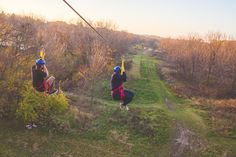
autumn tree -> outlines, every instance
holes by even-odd
[[[235,41],[229,38],[225,35],[221,33],[218,32],[214,33],[209,33],[205,38],[201,38],[196,34],[191,35],[186,38],[176,39],[165,39],[161,40],[161,45],[160,49],[166,56],[168,62],[172,64],[174,69],[176,69],[177,75],[181,78],[183,78],[188,81],[191,85],[195,86],[202,85],[206,87],[215,89],[215,95],[224,95],[235,90],[236,77],[235,72],[235,62],[236,58],[235,53],[236,49],[235,45]]]
[[[85,80],[85,84],[83,90],[89,91],[89,95],[91,99],[91,104],[93,104],[95,95],[96,88],[99,87],[97,88],[102,87],[98,85],[101,83],[101,79],[104,75],[107,76],[106,74],[110,67],[109,64],[110,66],[111,57],[110,59],[111,50],[105,45],[101,43],[96,41],[91,46],[91,54],[89,57],[89,63],[87,67],[82,67],[79,72],[80,76]]]

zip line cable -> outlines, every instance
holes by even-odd
[[[82,15],[80,15],[69,3],[65,0],[62,1],[68,5],[66,6],[69,6],[82,20],[91,28],[105,41],[107,40],[92,26]]]

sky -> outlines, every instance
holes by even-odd
[[[118,26],[118,30],[122,30],[137,34],[142,34],[155,35],[163,37],[174,37],[185,36],[191,33],[197,33],[203,35],[213,31],[219,31],[236,37],[236,0],[67,0],[79,13],[87,19],[99,21],[100,20],[106,20],[114,22]],[[50,21],[61,20],[68,22],[76,21],[79,17],[61,0],[0,0],[0,10],[9,13],[13,13],[26,15],[31,14],[42,17]]]

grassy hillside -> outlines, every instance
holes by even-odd
[[[119,109],[118,102],[111,101],[109,98],[105,99],[97,98],[96,103],[92,106],[88,105],[88,99],[80,95],[72,94],[68,95],[73,106],[74,115],[68,114],[64,118],[68,120],[70,127],[66,132],[59,132],[52,129],[44,128],[39,128],[31,130],[26,130],[23,125],[17,122],[5,121],[0,121],[1,128],[0,131],[0,156],[7,157],[24,157],[28,156],[41,157],[61,157],[94,156],[98,157],[111,156],[129,156],[166,157],[173,156],[177,157],[192,156],[207,156],[211,157],[236,155],[233,150],[236,146],[236,141],[232,139],[227,139],[210,134],[211,132],[206,120],[208,116],[206,112],[192,106],[191,100],[184,100],[175,96],[166,84],[159,77],[156,66],[157,61],[146,54],[140,54],[134,56],[132,69],[127,72],[128,77],[128,81],[125,85],[125,87],[135,92],[134,100],[130,105],[130,112]],[[109,95],[109,91],[105,92]]]

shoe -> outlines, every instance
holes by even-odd
[[[129,108],[126,104],[125,108],[128,112],[129,110]]]
[[[123,109],[124,107],[123,103],[120,103],[120,109]]]
[[[26,128],[29,130],[33,129],[32,128],[32,125],[28,124],[27,126],[26,124]]]
[[[33,123],[32,126],[33,128],[37,128],[37,125]]]
[[[57,94],[58,92],[58,90],[56,89],[53,90],[48,92],[50,95],[53,94]]]

